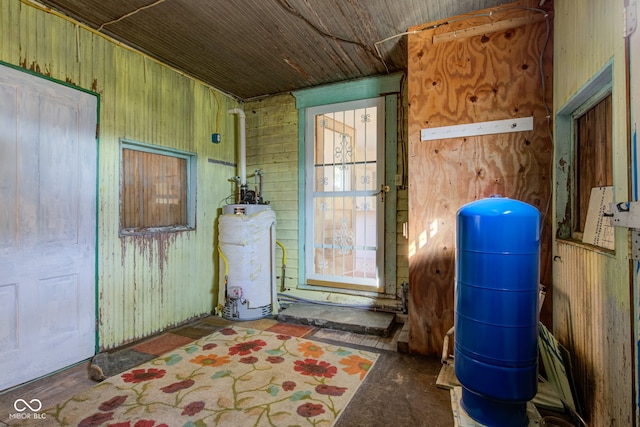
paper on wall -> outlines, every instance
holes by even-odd
[[[604,217],[604,213],[609,211],[610,204],[613,203],[613,187],[608,186],[604,187],[594,187],[591,191],[586,220],[582,242],[612,250],[615,249],[614,232],[614,228],[608,219]]]

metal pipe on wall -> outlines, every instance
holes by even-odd
[[[247,189],[246,174],[246,116],[243,110],[239,108],[233,108],[228,110],[228,114],[237,114],[239,118],[239,140],[240,150],[239,157],[240,155],[239,164],[240,188],[240,197],[239,202],[243,201]]]

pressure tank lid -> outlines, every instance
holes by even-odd
[[[527,253],[531,250],[537,250],[540,240],[540,227],[531,227],[531,221],[540,221],[540,214],[537,208],[524,202],[500,196],[494,196],[468,203],[458,210],[457,219],[460,229],[465,229],[467,233],[457,233],[457,246],[466,248],[466,250],[488,252],[497,251],[501,253],[515,253],[523,251]],[[517,239],[500,239],[500,236],[517,236]]]

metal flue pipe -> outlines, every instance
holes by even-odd
[[[239,108],[233,108],[228,110],[228,114],[237,114],[239,118],[239,137],[240,153],[239,166],[240,188],[240,198],[239,202],[242,202],[246,193],[247,188],[246,173],[246,134],[245,125],[246,117],[244,111]]]

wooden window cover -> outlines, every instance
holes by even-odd
[[[612,97],[610,94],[575,120],[576,150],[575,154],[576,166],[574,230],[580,232],[584,230],[591,191],[593,187],[613,186],[612,155]]]
[[[122,229],[135,230],[157,227],[188,226],[188,206],[187,159],[143,151],[125,148],[122,152],[122,184],[121,225]]]

